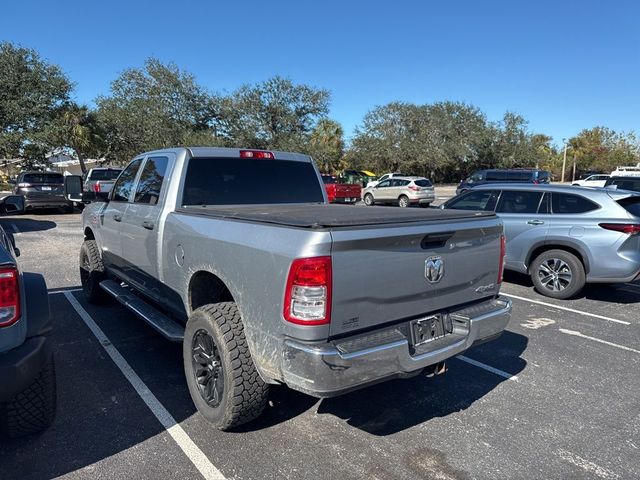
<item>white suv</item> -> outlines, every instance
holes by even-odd
[[[414,203],[427,208],[435,198],[434,188],[430,180],[422,177],[395,176],[382,181],[374,186],[368,186],[363,192],[363,198],[364,202],[367,206],[371,206],[377,203],[388,203],[397,204],[401,207],[407,207]]]
[[[593,187],[604,187],[606,182],[610,177],[609,175],[605,174],[597,174],[589,176],[585,179],[581,180],[575,180],[572,184],[572,186]]]

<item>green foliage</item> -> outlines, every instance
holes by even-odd
[[[343,161],[344,153],[344,133],[342,127],[338,122],[328,119],[321,119],[316,126],[310,136],[308,152],[314,159],[323,172],[338,174],[345,169],[346,165]]]
[[[192,75],[182,71],[173,64],[164,64],[153,58],[149,58],[142,69],[131,68],[125,71],[111,84],[111,95],[97,98],[97,117],[99,128],[103,130],[106,147],[105,157],[116,163],[125,163],[140,152],[165,147],[186,145],[187,141],[197,138],[202,145],[220,145],[223,140],[217,137],[216,130],[218,99],[197,83]]]
[[[8,158],[37,156],[38,160],[44,160],[44,154],[51,148],[47,143],[47,130],[62,108],[67,104],[73,85],[59,67],[43,60],[36,51],[18,46],[4,41],[0,46],[0,157]]]
[[[222,102],[224,107],[221,122],[227,140],[231,145],[279,150],[306,150],[312,131],[319,120],[328,114],[330,94],[327,90],[314,88],[306,85],[296,85],[289,79],[276,76],[254,86],[244,85]]]
[[[579,134],[569,140],[568,157],[575,157],[578,169],[585,170],[603,170],[607,172],[613,171],[617,166],[634,165],[640,162],[640,145],[634,133],[618,133],[605,127],[593,127],[595,128],[582,130]]]

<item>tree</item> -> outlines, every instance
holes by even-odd
[[[321,119],[316,126],[310,136],[309,148],[309,152],[325,173],[338,173],[344,169],[342,162],[344,154],[344,142],[342,126],[338,122],[328,119]]]
[[[99,126],[104,132],[107,158],[118,163],[125,163],[140,152],[160,148],[185,145],[196,137],[202,145],[221,145],[225,141],[217,135],[219,99],[197,83],[192,74],[182,71],[174,64],[164,64],[154,58],[148,58],[141,69],[133,68],[126,70],[112,83],[110,96],[101,96],[97,98],[97,118]]]
[[[311,133],[318,121],[328,115],[330,95],[327,90],[314,88],[306,85],[296,85],[289,79],[276,76],[256,85],[244,85],[223,102],[224,108],[221,121],[225,135],[230,143],[239,146],[285,150],[305,150]]]
[[[53,122],[52,129],[52,135],[53,139],[51,143],[64,150],[69,149],[76,156],[79,161],[83,175],[87,171],[85,163],[85,159],[92,156],[97,157],[101,156],[104,150],[104,140],[97,121],[97,115],[86,106],[82,106],[72,103],[66,107],[59,117]]]
[[[0,157],[11,158],[27,158],[31,155],[37,155],[39,160],[44,160],[44,156],[51,146],[47,144],[48,135],[46,131],[68,102],[72,88],[71,82],[58,66],[43,60],[35,50],[25,48],[3,41],[0,45]]]
[[[576,159],[578,168],[582,169],[612,171],[618,166],[627,165],[635,165],[640,162],[640,144],[633,133],[618,133],[606,127],[596,127],[583,130],[577,135],[569,140],[568,156]]]

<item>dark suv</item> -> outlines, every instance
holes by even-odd
[[[478,170],[460,183],[455,194],[459,194],[479,185],[499,183],[520,183],[543,184],[550,183],[550,174],[548,171],[535,169],[488,169],[484,170]]]
[[[52,172],[23,172],[19,174],[14,191],[15,194],[24,196],[25,210],[30,210],[40,208],[61,208],[70,213],[73,212],[73,204],[65,199],[64,194],[64,177],[62,173]]]
[[[0,435],[19,436],[38,432],[48,427],[53,421],[56,408],[56,383],[51,336],[52,327],[49,313],[49,302],[45,280],[41,274],[21,272],[15,258],[20,252],[15,248],[13,238],[0,227]],[[22,196],[10,196],[0,201],[0,211],[8,213],[20,213],[24,207]]]
[[[618,189],[623,190],[633,191],[640,192],[640,176],[628,176],[624,177],[621,176],[617,177],[609,177],[605,183],[605,187],[614,186]]]

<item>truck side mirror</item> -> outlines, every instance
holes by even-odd
[[[24,213],[25,207],[24,196],[20,195],[10,195],[2,199],[2,210],[7,214],[19,214]]]
[[[82,196],[83,184],[82,177],[77,175],[69,175],[64,177],[64,196],[68,201],[77,202],[79,203],[83,201]]]

